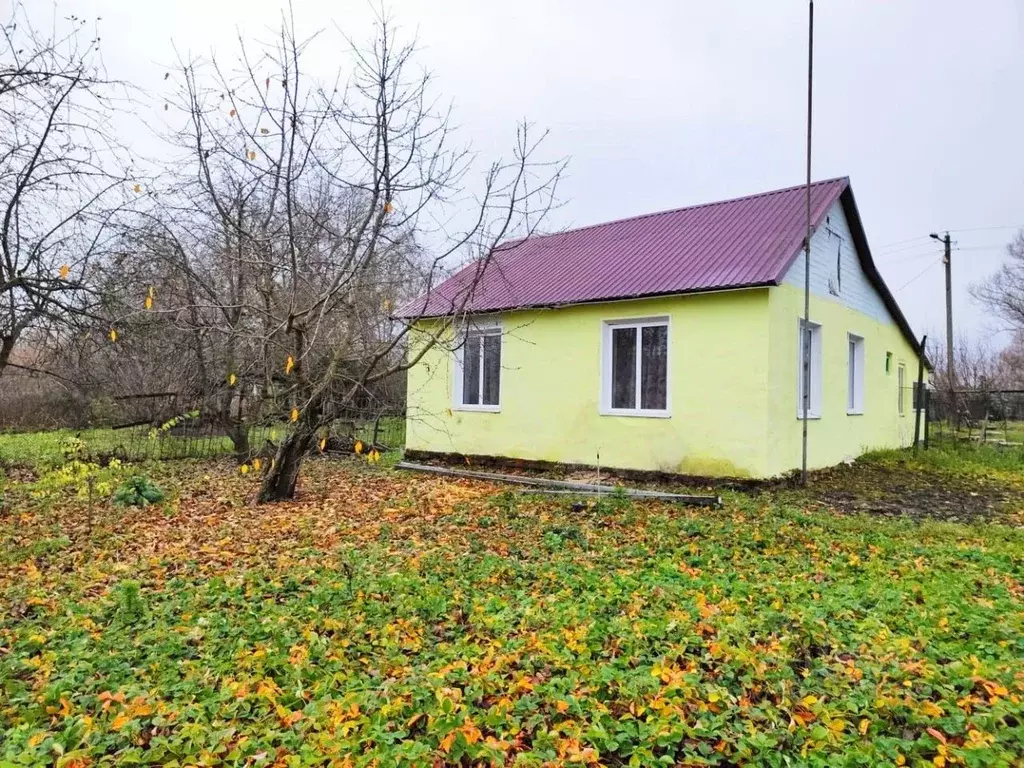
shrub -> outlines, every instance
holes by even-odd
[[[147,477],[138,475],[131,477],[119,487],[114,496],[114,503],[118,506],[127,506],[142,507],[163,501],[165,497],[164,492]]]
[[[141,595],[141,587],[139,582],[134,580],[124,580],[115,588],[116,610],[117,618],[124,623],[131,624],[142,618],[145,612],[145,604]]]

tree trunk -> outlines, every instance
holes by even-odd
[[[234,453],[236,457],[239,461],[246,461],[250,456],[250,450],[249,433],[248,426],[244,423],[238,422],[236,423],[229,423],[226,432],[233,445]]]
[[[263,503],[286,500],[294,498],[297,481],[302,462],[312,446],[315,434],[300,426],[281,443],[275,458],[263,480],[258,501]]]
[[[7,366],[15,343],[15,338],[13,334],[10,336],[0,337],[0,376]]]

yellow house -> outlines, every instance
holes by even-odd
[[[769,478],[800,467],[803,399],[807,398],[810,468],[832,466],[872,448],[910,446],[914,436],[914,387],[923,358],[921,347],[873,263],[848,178],[812,184],[811,295],[808,325],[803,323],[805,188],[799,187],[623,220],[503,245],[488,262],[470,265],[399,313],[416,326],[410,354],[423,357],[409,370],[406,450],[412,457],[434,454],[509,458],[705,476]],[[810,367],[803,366],[803,343],[810,344]],[[423,352],[433,335],[443,340]]]

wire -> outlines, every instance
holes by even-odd
[[[924,239],[928,239],[928,236],[924,235],[882,245],[876,249],[878,252],[890,249],[891,247],[902,245]]]
[[[936,256],[936,249],[928,249],[930,250],[900,256],[899,258],[891,259],[886,259],[882,262],[887,265],[903,263],[916,260],[928,256]]]
[[[922,276],[932,267],[937,265],[941,263],[941,259],[940,261],[931,263],[927,265],[924,269],[908,281],[899,287],[895,289],[895,293],[901,291],[907,287],[912,283]]]
[[[950,232],[959,232],[957,233],[1000,230],[1011,229],[1024,229],[1024,223],[1020,224],[1006,225],[959,229],[951,229]]]

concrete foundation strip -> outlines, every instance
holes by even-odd
[[[721,497],[680,494],[624,488],[620,491],[618,487],[512,475],[456,469],[402,461],[394,465],[398,469],[409,470],[490,482],[521,485],[542,489],[540,493],[586,495],[609,494],[619,491],[632,498],[658,500],[693,506],[717,507],[721,505]]]

